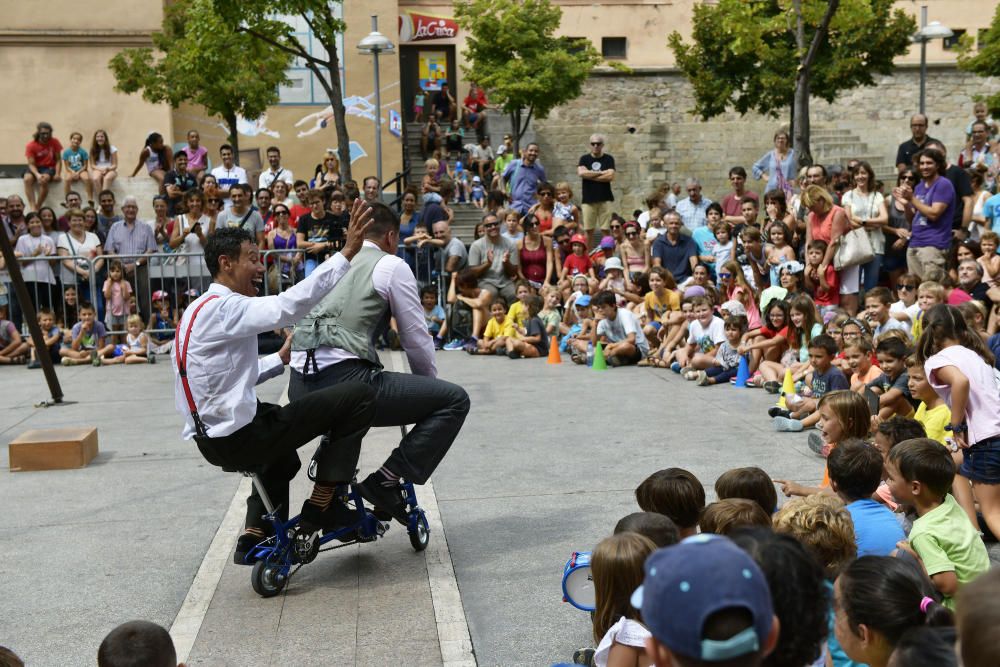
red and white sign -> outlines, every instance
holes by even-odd
[[[459,27],[457,23],[453,18],[422,14],[404,10],[399,17],[399,34],[401,42],[411,42],[454,38],[458,35]]]

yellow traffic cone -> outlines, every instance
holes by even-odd
[[[787,404],[785,398],[786,395],[791,396],[795,394],[795,384],[790,369],[786,369],[782,384],[781,393],[778,403],[779,407],[787,409]]]

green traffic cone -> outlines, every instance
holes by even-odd
[[[605,359],[601,342],[598,341],[594,351],[594,356],[592,365],[592,369],[596,371],[602,371],[607,370],[607,364]]]

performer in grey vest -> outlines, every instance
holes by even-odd
[[[376,389],[375,427],[414,424],[382,466],[360,483],[361,494],[379,510],[406,525],[408,516],[399,483],[400,477],[415,484],[425,484],[459,433],[470,406],[468,395],[462,387],[436,378],[433,341],[426,326],[415,277],[405,261],[395,255],[399,234],[399,217],[388,207],[379,203],[372,203],[373,217],[362,247],[351,262],[351,270],[311,312],[297,324],[293,332],[289,397],[294,400],[309,393],[349,381],[361,381]],[[390,317],[395,318],[399,336],[413,374],[384,371],[373,343],[389,324]],[[324,439],[314,458],[319,469],[328,468],[333,461],[358,461],[360,441],[348,439]]]

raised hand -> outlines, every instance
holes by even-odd
[[[366,235],[373,222],[372,218],[373,214],[372,208],[360,198],[355,200],[351,210],[345,243],[341,253],[346,259],[351,260],[361,248]]]

